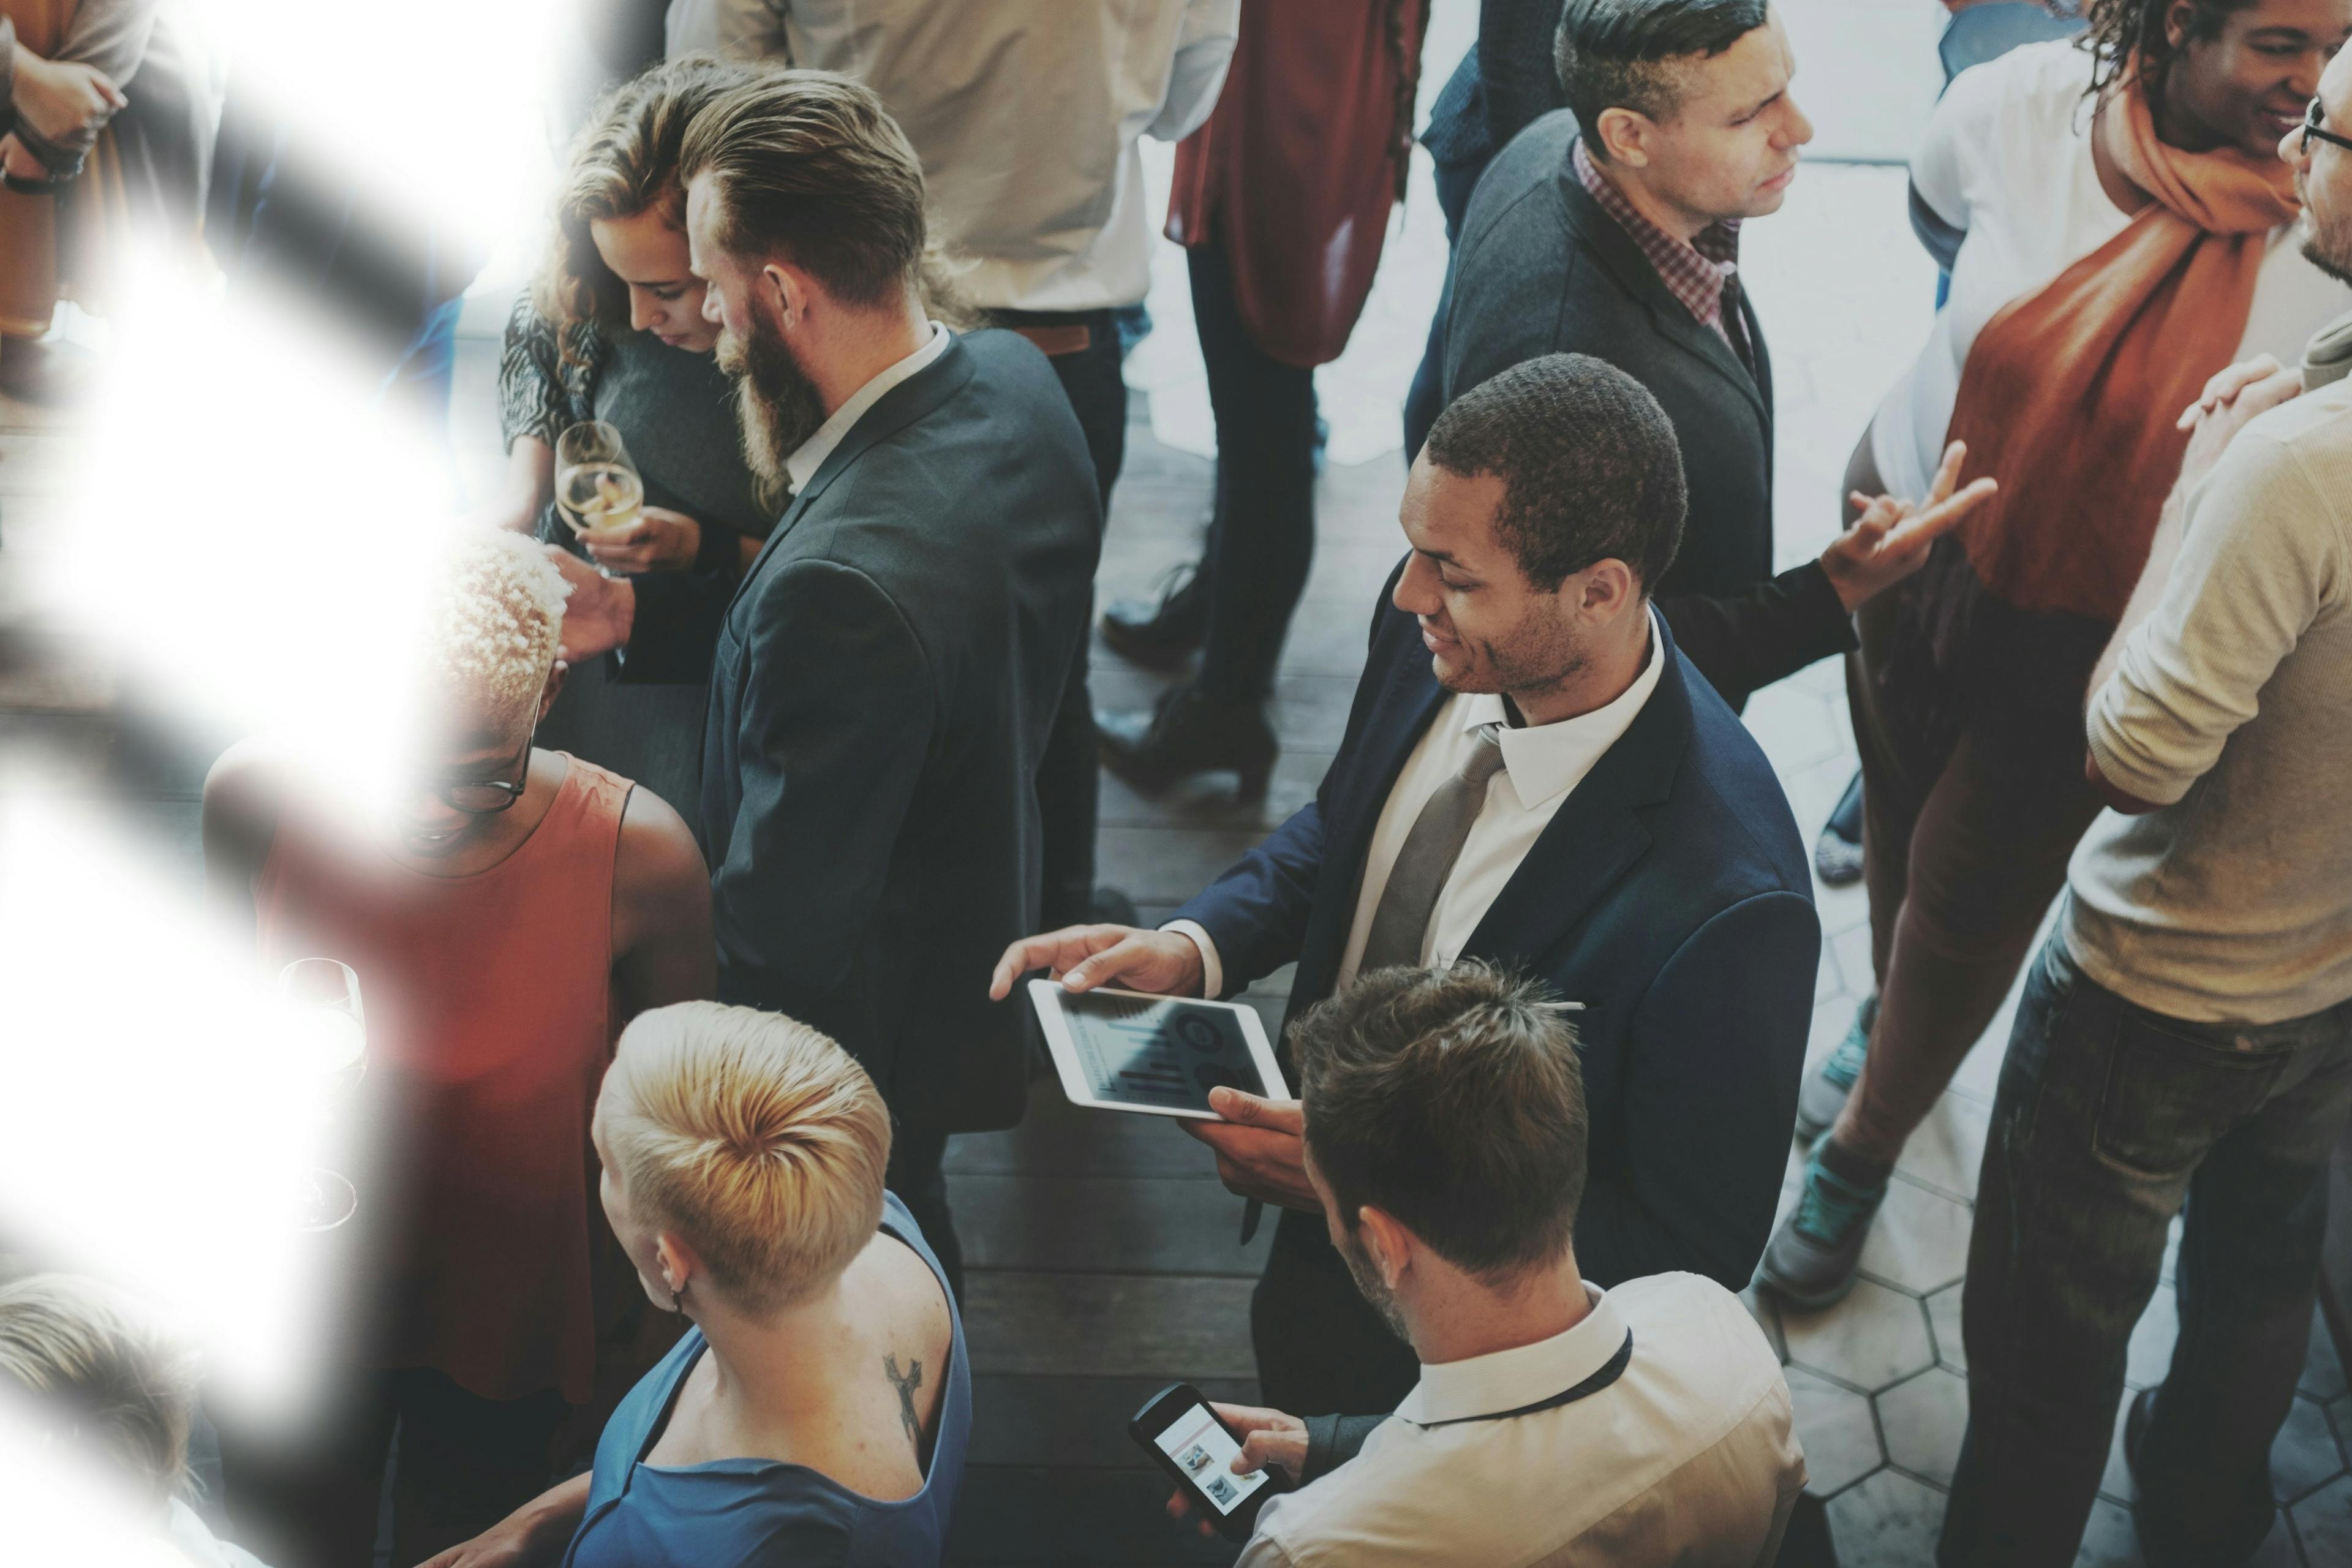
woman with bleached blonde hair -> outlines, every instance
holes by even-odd
[[[117,1483],[134,1509],[152,1505],[155,1531],[193,1568],[262,1568],[249,1552],[215,1540],[192,1507],[189,1450],[198,1396],[200,1366],[196,1354],[146,1302],[95,1277],[44,1272],[0,1287],[0,1420],[32,1423],[45,1453],[81,1466],[100,1483]],[[7,1555],[8,1521],[0,1521],[0,1556]]]
[[[778,1014],[692,1002],[645,1013],[622,1035],[593,1121],[605,1212],[651,1299],[692,1321],[681,1342],[620,1405],[603,1434],[593,1471],[554,1489],[483,1536],[425,1565],[559,1561],[568,1568],[722,1568],[773,1562],[904,1568],[938,1563],[964,1459],[971,1405],[961,1325],[941,1268],[904,1205],[883,1187],[891,1139],[888,1113],[866,1072],[827,1036]]]

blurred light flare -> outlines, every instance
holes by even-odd
[[[338,1252],[292,1226],[290,1194],[304,1170],[319,1164],[348,1173],[366,1192],[373,1163],[362,1142],[336,1139],[319,1076],[290,1065],[285,1015],[249,944],[205,911],[194,890],[166,879],[147,851],[79,806],[53,797],[23,795],[0,801],[0,994],[8,999],[0,1048],[0,1228],[56,1266],[101,1276],[152,1298],[188,1325],[217,1374],[210,1394],[263,1424],[299,1422],[323,1387],[335,1338]]]
[[[0,1384],[0,1563],[15,1565],[71,1565],[75,1568],[187,1568],[186,1561],[159,1537],[160,1520],[151,1498],[142,1497],[100,1458],[58,1433],[56,1413],[26,1395]]]

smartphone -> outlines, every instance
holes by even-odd
[[[1129,1422],[1130,1435],[1175,1480],[1191,1505],[1228,1539],[1244,1542],[1252,1534],[1258,1511],[1267,1498],[1287,1489],[1288,1482],[1278,1467],[1268,1467],[1252,1474],[1234,1474],[1229,1463],[1242,1449],[1242,1440],[1216,1415],[1202,1394],[1189,1384],[1177,1383],[1156,1394]]]

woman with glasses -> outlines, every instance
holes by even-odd
[[[1873,494],[1925,481],[1948,440],[1969,443],[1969,479],[1993,474],[2001,492],[1937,545],[1925,570],[1863,610],[1847,683],[1864,775],[1865,876],[1871,909],[1876,1011],[1804,1086],[1801,1128],[1820,1131],[1801,1197],[1768,1247],[1759,1279],[1789,1302],[1820,1308],[1845,1294],[1894,1163],[1999,1007],[2100,803],[2084,780],[2083,709],[2089,675],[2137,579],[2188,438],[2176,420],[2220,369],[2266,352],[2292,364],[2313,331],[2352,305],[2352,293],[2305,258],[2293,235],[2300,206],[2279,144],[2301,125],[2324,67],[2352,33],[2352,0],[2089,0],[2081,39],[2029,45],[1958,76],[1938,105],[1911,164],[1914,223],[1950,268],[1951,292],[1917,361],[1886,395],[1850,465],[1845,488]]]
[[[730,579],[740,574],[776,520],[775,496],[763,498],[742,457],[732,384],[715,361],[719,325],[703,318],[704,284],[691,272],[676,162],[688,123],[705,103],[755,75],[756,68],[699,57],[658,67],[616,89],[591,114],[560,184],[552,246],[539,279],[516,306],[507,329],[499,377],[501,421],[509,456],[506,489],[488,521],[562,544],[614,573],[697,572]],[[660,793],[693,822],[698,806],[704,685],[620,683],[607,659],[577,668],[546,726],[550,743],[615,769]],[[556,449],[566,428],[593,419],[614,426],[643,481],[645,504],[634,524],[575,537],[555,507]]]
[[[381,1476],[397,1421],[396,1561],[412,1564],[482,1531],[546,1487],[558,1426],[592,1399],[598,1372],[636,1373],[608,1351],[643,1315],[597,1211],[589,1120],[619,1028],[640,1010],[711,994],[715,982],[708,878],[690,833],[661,799],[616,774],[531,741],[565,678],[556,658],[566,585],[537,542],[486,530],[465,539],[434,585],[424,639],[423,733],[414,758],[363,803],[341,803],[250,742],[230,751],[207,780],[202,825],[208,876],[226,905],[252,926],[265,975],[300,957],[332,957],[352,967],[363,991],[368,1068],[350,1110],[352,1128],[379,1156],[346,1166],[359,1194],[354,1217],[321,1244],[344,1259],[343,1376],[331,1427],[286,1445],[224,1426],[222,1452],[239,1536],[272,1561],[364,1568],[373,1555]]]

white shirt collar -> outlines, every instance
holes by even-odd
[[[1533,810],[1549,802],[1582,779],[1601,755],[1616,743],[1642,710],[1663,673],[1663,640],[1655,611],[1652,606],[1648,656],[1643,668],[1624,692],[1606,705],[1584,714],[1542,725],[1511,728],[1502,696],[1492,693],[1473,694],[1462,706],[1462,728],[1469,730],[1486,724],[1498,725],[1506,774],[1522,809]]]
[[[1499,1415],[1565,1392],[1598,1373],[1622,1349],[1628,1331],[1613,1302],[1600,1287],[1583,1282],[1591,1308],[1586,1316],[1563,1332],[1533,1343],[1459,1361],[1422,1366],[1420,1381],[1395,1410],[1396,1416],[1419,1426]]]
[[[861,416],[893,388],[927,368],[944,353],[953,335],[940,323],[932,320],[930,337],[921,347],[881,371],[849,397],[784,462],[793,492],[801,491]]]

